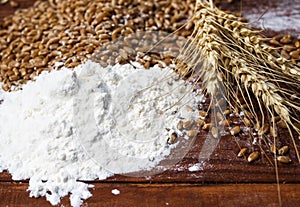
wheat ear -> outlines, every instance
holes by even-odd
[[[242,99],[248,106],[247,114],[250,114],[259,133],[262,136],[265,130],[263,127],[265,122],[269,122],[273,132],[272,134],[276,137],[276,125],[272,121],[278,116],[287,126],[291,137],[293,138],[292,130],[300,133],[298,116],[300,109],[299,94],[300,78],[300,67],[287,60],[280,56],[274,48],[267,45],[265,41],[269,39],[261,36],[260,31],[256,31],[249,28],[247,23],[240,22],[236,16],[224,12],[213,6],[210,2],[197,0],[195,17],[191,20],[195,22],[195,27],[190,39],[181,52],[182,64],[178,64],[177,71],[183,75],[196,75],[206,89],[208,94],[212,97],[216,96],[221,87],[225,89],[224,97],[230,106],[239,105],[237,94],[242,94]],[[300,163],[300,158],[294,138],[293,140],[294,146]],[[240,110],[245,111],[241,106]],[[258,108],[254,106],[258,104]]]

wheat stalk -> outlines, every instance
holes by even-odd
[[[183,49],[179,58],[181,60],[177,66],[178,72],[184,76],[189,75],[196,76],[198,81],[201,82],[212,99],[217,96],[221,89],[225,89],[224,98],[231,107],[237,106],[245,115],[253,117],[252,121],[258,131],[258,135],[262,138],[268,126],[276,144],[277,135],[275,117],[279,116],[281,120],[287,127],[294,145],[298,160],[300,163],[300,158],[292,130],[296,132],[299,137],[300,131],[300,121],[298,117],[300,110],[300,67],[279,55],[276,49],[266,44],[267,38],[262,37],[259,31],[253,30],[249,28],[247,23],[240,22],[236,16],[223,12],[213,5],[212,1],[197,0],[195,15],[191,21],[194,21],[195,27],[189,41]],[[240,98],[247,105],[248,111],[241,107]],[[276,161],[275,160],[276,174],[276,179],[279,180]],[[279,184],[278,186],[279,203],[281,203]],[[258,105],[258,109],[254,106]]]
[[[197,0],[196,13],[192,19],[195,23],[195,27],[189,41],[183,49],[180,56],[181,60],[177,67],[178,72],[184,76],[188,74],[195,76],[201,81],[207,92],[211,97],[215,97],[222,86],[225,90],[224,97],[230,106],[238,105],[240,110],[244,110],[237,100],[239,100],[238,94],[242,94],[243,101],[248,105],[249,111],[254,120],[259,135],[263,135],[264,130],[263,126],[266,121],[272,127],[273,136],[276,137],[276,126],[273,121],[277,115],[287,125],[290,135],[293,140],[294,145],[299,162],[300,158],[292,132],[292,128],[299,135],[300,131],[299,124],[300,120],[297,116],[300,110],[299,94],[300,78],[300,67],[279,55],[276,49],[266,44],[267,38],[262,37],[259,31],[248,28],[248,24],[240,22],[236,16],[224,12],[215,7],[211,2]],[[254,102],[259,106],[256,110]]]

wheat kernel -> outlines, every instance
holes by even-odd
[[[272,126],[270,126],[270,133],[272,137],[277,137],[277,132],[276,128],[275,128]]]
[[[218,111],[216,115],[218,120],[219,121],[220,121],[224,120],[224,116],[219,112]]]
[[[204,125],[205,125],[205,121],[201,119],[196,119],[195,121],[198,126],[201,127]]]
[[[194,122],[189,120],[190,121],[185,121],[183,124],[183,128],[185,129],[189,129],[193,126]]]
[[[198,131],[196,130],[191,130],[187,132],[188,137],[193,138],[191,137],[195,137],[198,133]]]
[[[264,124],[258,131],[258,135],[261,136],[268,132],[269,132],[270,126],[269,128],[269,124]]]
[[[198,111],[200,118],[204,119],[207,115],[207,112],[203,111],[204,110],[199,110],[199,113]]]
[[[211,126],[212,126],[211,123],[207,123],[203,125],[202,129],[207,131],[210,130]]]
[[[292,162],[291,158],[287,156],[278,156],[277,159],[279,162],[287,164]]]
[[[9,2],[11,7],[15,8],[19,7],[19,3],[15,1],[11,0],[9,1],[11,2]]]
[[[248,149],[246,148],[241,148],[237,156],[237,157],[241,158],[240,157],[244,156],[247,152]]]
[[[214,127],[211,128],[211,133],[214,138],[218,138],[219,134],[219,132],[218,128]]]
[[[248,109],[249,107],[249,105],[245,103],[244,104],[243,103],[241,107],[244,109]]]
[[[170,137],[168,138],[167,143],[170,144],[174,144],[176,142],[177,138],[177,134],[176,133],[172,133]]]
[[[230,109],[226,109],[224,112],[225,115],[227,115],[231,114],[231,110]]]
[[[269,42],[269,43],[274,45],[279,46],[280,44],[277,40],[273,39],[272,38]]]
[[[295,47],[291,45],[285,45],[283,46],[283,50],[286,50],[284,51],[290,52],[295,49]]]
[[[284,155],[285,154],[289,151],[289,147],[288,146],[285,146],[281,147],[278,151],[279,156],[280,155]]]
[[[299,49],[297,50],[291,51],[289,54],[291,58],[295,59],[299,59],[300,55],[300,50]]]
[[[249,155],[247,159],[249,161],[247,162],[252,162],[258,159],[259,157],[259,152],[257,151],[252,152],[250,155]]]
[[[232,123],[232,121],[228,119],[227,119],[223,121],[222,124],[224,127],[229,127]]]
[[[271,144],[270,147],[270,152],[274,154],[277,154],[277,149],[275,144]]]
[[[291,35],[289,34],[287,34],[281,38],[280,41],[281,43],[286,44],[290,43],[292,40]]]
[[[180,119],[177,125],[177,129],[179,130],[183,130],[183,121],[181,120]]]
[[[233,127],[230,131],[231,135],[233,135],[233,136],[238,134],[240,131],[240,126],[237,126]]]
[[[251,112],[244,110],[244,114],[247,118],[251,119],[254,118],[253,114]]]
[[[245,117],[244,116],[243,121],[245,125],[245,126],[250,127],[252,125],[250,120],[248,118]]]

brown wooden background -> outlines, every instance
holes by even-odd
[[[238,138],[237,142],[230,136],[222,137],[220,143],[208,162],[201,171],[193,172],[188,171],[188,167],[198,162],[198,156],[206,134],[202,133],[195,143],[190,151],[181,162],[162,173],[148,178],[136,178],[117,175],[106,180],[91,182],[96,186],[92,191],[93,197],[85,201],[85,205],[90,206],[208,206],[270,206],[278,206],[278,200],[276,180],[274,167],[266,158],[270,155],[263,156],[260,160],[250,164],[246,162],[246,158],[237,158],[236,155],[239,150],[237,144],[243,145],[247,142],[247,138]],[[26,190],[28,186],[28,181],[16,182],[12,181],[10,175],[6,172],[0,174],[0,206],[51,206],[44,198],[35,199],[29,198],[29,194]],[[300,206],[300,168],[296,161],[295,154],[291,153],[290,155],[294,161],[291,165],[279,164],[279,168],[280,186],[283,206]],[[232,3],[223,3],[223,7],[236,11],[242,11],[245,16],[255,13],[259,15],[262,11],[269,12],[263,8],[273,8],[279,6],[273,2],[289,2],[290,7],[299,8],[298,15],[300,15],[300,0],[277,1],[269,0],[254,1],[248,0],[246,1],[235,1]],[[277,31],[268,30],[265,34],[269,35],[277,33],[284,34],[288,32],[295,36],[300,34],[300,30],[291,28]],[[15,12],[13,8],[7,5],[0,5],[0,19]],[[19,8],[24,8],[32,5],[34,0],[18,0]],[[282,15],[289,16],[294,19],[295,13],[288,8],[282,8]],[[281,135],[282,139],[282,143],[292,146],[289,140],[285,139],[284,131]],[[62,202],[63,206],[70,206],[68,198],[64,198]],[[114,189],[120,190],[120,195],[115,195],[110,192]],[[255,27],[260,27],[260,24],[256,24]]]

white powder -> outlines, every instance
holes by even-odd
[[[113,189],[111,192],[113,193],[111,194],[118,195],[120,194],[120,191],[117,189]]]
[[[182,106],[187,103],[191,106],[195,106],[202,97],[195,98],[193,93],[187,93],[188,89],[181,80],[175,81],[176,74],[167,68],[163,70],[157,67],[147,70],[135,69],[130,65],[117,66],[102,68],[99,64],[88,62],[77,67],[74,72],[67,69],[41,74],[36,80],[25,85],[22,90],[9,93],[0,92],[4,100],[0,107],[0,171],[7,169],[11,173],[14,180],[29,179],[29,186],[30,196],[35,197],[44,196],[54,205],[58,204],[61,198],[71,193],[70,200],[72,206],[80,206],[83,201],[91,196],[88,188],[93,186],[79,181],[84,180],[104,179],[115,173],[127,173],[142,170],[149,170],[159,164],[171,153],[172,148],[180,146],[180,142],[170,145],[166,143],[168,137],[172,132],[181,133],[175,129],[179,120],[194,119],[197,115],[196,111],[188,111]],[[188,147],[183,151],[178,150],[183,155],[188,151]]]
[[[76,116],[75,120],[80,122],[75,124],[80,127],[78,134],[79,141],[96,162],[107,169],[112,172],[121,174],[145,170],[155,167],[164,157],[170,154],[171,147],[166,144],[167,140],[167,136],[175,131],[180,134],[176,129],[179,118],[187,120],[193,119],[199,115],[195,112],[188,112],[184,106],[187,103],[195,105],[197,101],[192,93],[186,93],[189,89],[182,80],[175,81],[176,75],[172,70],[161,70],[158,66],[148,70],[140,69],[134,70],[131,65],[126,65],[121,67],[102,70],[92,66],[80,73],[81,89],[78,93],[77,105],[75,114]],[[99,85],[99,79],[102,79],[100,86]],[[86,121],[81,122],[82,118]],[[170,131],[166,131],[167,127]]]
[[[265,4],[250,3],[250,10],[248,5],[242,12],[244,17],[246,17],[252,26],[264,29],[269,29],[273,31],[281,32],[283,31],[288,32],[292,32],[298,34],[300,30],[300,26],[299,22],[300,16],[299,8],[300,8],[299,4],[299,0],[291,0],[287,1],[282,0],[278,1],[269,1],[269,3]]]
[[[192,172],[199,171],[203,170],[203,163],[197,163],[193,165],[188,168],[189,171]]]

